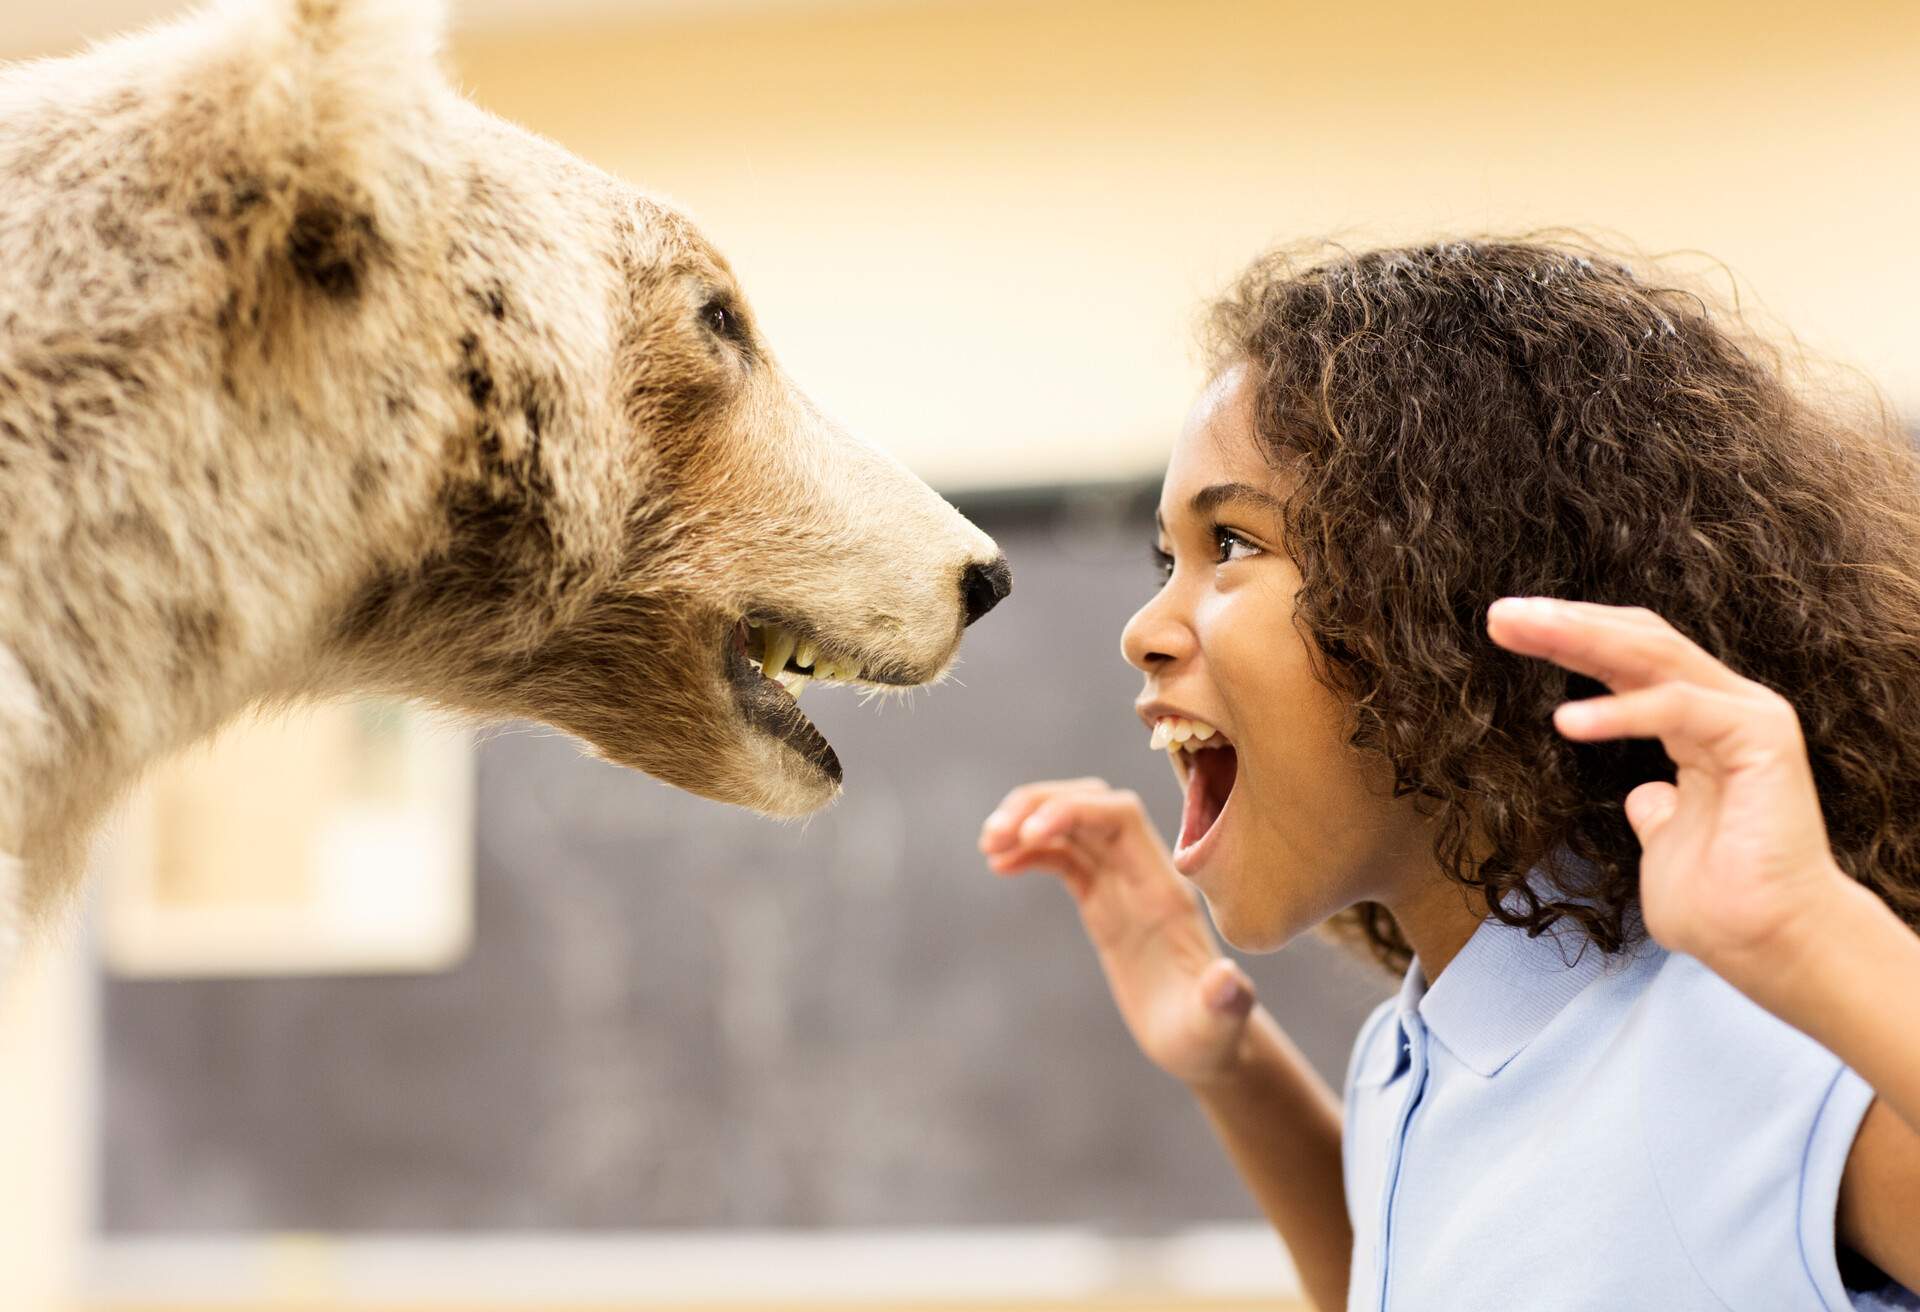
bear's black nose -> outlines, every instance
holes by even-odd
[[[1011,570],[1003,555],[988,564],[974,563],[965,568],[962,583],[966,614],[966,623],[970,625],[991,610],[1011,592]]]

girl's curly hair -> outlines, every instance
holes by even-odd
[[[1250,361],[1256,430],[1274,466],[1289,475],[1284,531],[1303,580],[1295,617],[1329,684],[1351,700],[1357,717],[1349,742],[1392,763],[1396,793],[1436,818],[1435,857],[1455,881],[1482,892],[1495,917],[1536,933],[1560,923],[1610,954],[1644,936],[1637,910],[1638,846],[1622,804],[1635,784],[1674,775],[1658,742],[1571,743],[1551,727],[1558,702],[1604,691],[1598,683],[1496,647],[1484,634],[1488,603],[1505,594],[1553,595],[1652,609],[1735,670],[1782,693],[1797,707],[1837,860],[1913,924],[1920,920],[1920,457],[1882,407],[1814,403],[1790,382],[1786,358],[1703,299],[1572,241],[1525,238],[1450,241],[1354,254],[1329,246],[1261,257],[1210,312],[1215,364]],[[1404,968],[1412,952],[1384,907],[1367,902],[1340,917],[1388,967]],[[1544,893],[1526,882],[1536,864],[1552,876]]]

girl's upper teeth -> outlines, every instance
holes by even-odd
[[[1156,719],[1150,739],[1150,750],[1185,750],[1190,752],[1201,750],[1218,732],[1214,727],[1203,722],[1182,717],[1167,716]]]

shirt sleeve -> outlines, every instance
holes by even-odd
[[[1838,1264],[1837,1215],[1838,1197],[1848,1157],[1862,1121],[1875,1096],[1873,1090],[1852,1069],[1840,1065],[1815,1119],[1808,1140],[1800,1181],[1799,1224],[1801,1253],[1824,1308],[1847,1312],[1890,1312],[1920,1307],[1920,1303],[1896,1284],[1871,1291],[1846,1290]]]
[[[1875,1092],[1852,1069],[1842,1066],[1814,1123],[1801,1180],[1800,1226],[1802,1252],[1826,1307],[1863,1312],[1920,1312],[1920,1297],[1893,1281],[1873,1290],[1850,1290],[1845,1287],[1837,1261],[1837,1204],[1846,1164],[1863,1118],[1874,1100]]]
[[[1839,1268],[1835,1227],[1839,1189],[1848,1154],[1873,1094],[1870,1088],[1830,1051],[1761,1008],[1693,959],[1675,955],[1646,1000],[1653,1012],[1641,1018],[1649,1030],[1640,1082],[1641,1112],[1649,1158],[1669,1217],[1697,1272],[1730,1309],[1819,1309],[1823,1312],[1890,1312],[1915,1305],[1887,1301],[1903,1291],[1861,1293],[1845,1290]]]

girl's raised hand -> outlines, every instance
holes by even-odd
[[[1114,789],[1098,778],[1028,784],[1011,791],[984,823],[979,842],[993,873],[1007,876],[1040,869],[1057,875],[1074,899],[1125,1023],[1148,1058],[1172,1075],[1196,1086],[1232,1075],[1254,998],[1251,982],[1230,959],[1222,958],[1194,891],[1172,866],[1170,855],[1135,793]]]
[[[1640,896],[1647,929],[1665,947],[1694,955],[1765,1006],[1773,985],[1800,962],[1830,910],[1861,890],[1840,869],[1831,851],[1796,711],[1779,693],[1735,673],[1651,611],[1545,598],[1502,598],[1489,608],[1488,636],[1515,653],[1543,658],[1604,683],[1612,694],[1560,705],[1554,715],[1559,732],[1577,741],[1657,737],[1678,769],[1675,783],[1642,783],[1625,797],[1626,814],[1642,846]]]

